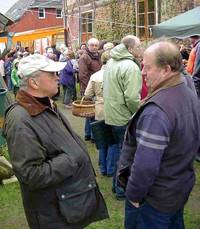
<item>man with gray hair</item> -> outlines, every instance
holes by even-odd
[[[34,54],[24,58],[19,63],[19,73],[22,78],[20,89],[17,94],[16,101],[6,112],[3,134],[6,138],[11,161],[14,172],[19,181],[21,189],[23,202],[27,220],[31,229],[39,228],[43,229],[68,228],[82,228],[94,221],[100,220],[108,217],[107,210],[104,201],[96,183],[94,171],[85,144],[75,132],[71,128],[68,121],[51,100],[51,97],[57,94],[59,77],[54,73],[65,67],[65,63],[54,62],[46,57],[38,54]]]
[[[99,43],[98,39],[94,38],[92,38],[88,40],[88,48],[87,46],[84,52],[81,56],[78,62],[79,68],[79,75],[80,89],[81,95],[84,95],[84,93],[90,79],[91,75],[100,70],[102,65],[100,57],[100,54],[98,53]],[[85,139],[86,141],[91,139],[93,138],[91,129],[90,124],[93,120],[94,122],[94,118],[86,118],[85,123]]]
[[[115,174],[116,170],[117,162],[119,158],[120,152],[122,146],[124,135],[128,121],[138,108],[140,103],[140,93],[142,85],[142,80],[140,68],[136,63],[136,58],[138,58],[140,54],[140,41],[137,37],[132,35],[128,35],[122,39],[121,43],[111,50],[110,54],[111,58],[105,67],[103,87],[104,107],[105,122],[112,127],[112,131],[114,134],[115,140],[119,147],[115,154]],[[116,193],[116,199],[124,199],[124,193],[117,184],[116,179],[116,173],[113,178],[113,186],[112,190]]]

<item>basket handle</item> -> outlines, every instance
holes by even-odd
[[[83,101],[85,98],[85,96],[83,96],[81,100],[80,105],[82,105]]]

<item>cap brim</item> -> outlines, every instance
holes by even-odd
[[[66,63],[64,62],[56,62],[52,61],[49,65],[39,70],[42,70],[40,71],[53,72],[59,72],[60,71],[65,67]]]

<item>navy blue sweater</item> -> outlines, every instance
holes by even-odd
[[[193,162],[195,156],[200,146],[200,108],[198,99],[190,89],[183,83],[179,85],[166,89],[160,91],[149,100],[146,105],[139,110],[130,122],[126,132],[125,139],[119,164],[119,167],[126,167],[126,165],[131,165],[131,169],[126,190],[126,195],[128,199],[134,202],[146,201],[154,207],[163,212],[174,212],[182,208],[187,200],[195,181]]]

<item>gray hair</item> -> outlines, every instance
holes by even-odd
[[[134,47],[138,41],[139,42],[140,42],[139,38],[133,35],[129,35],[125,36],[123,39],[122,37],[121,43],[122,43],[126,46],[127,50],[129,47],[134,48]]]
[[[88,45],[93,44],[98,44],[99,46],[99,40],[95,38],[92,38],[88,40]]]
[[[22,76],[21,79],[20,85],[20,89],[27,89],[28,85],[28,80],[30,79],[34,79],[39,77],[41,73],[41,71],[39,70],[35,72],[30,75],[26,76]]]

